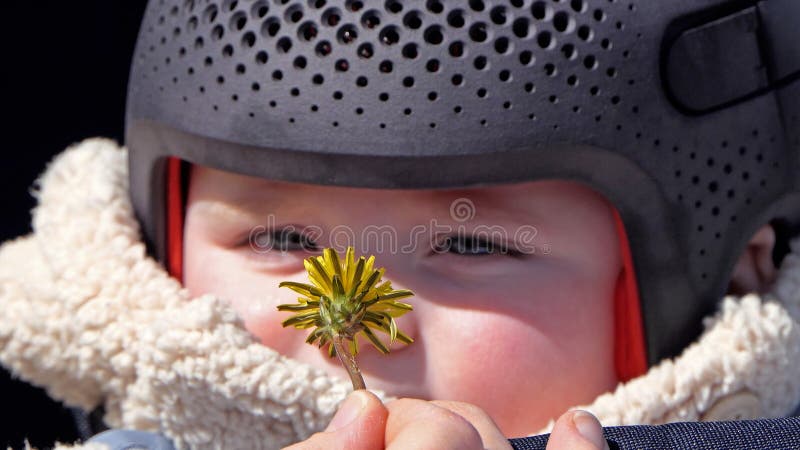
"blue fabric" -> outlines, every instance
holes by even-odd
[[[154,433],[140,431],[115,429],[103,432],[91,438],[87,443],[100,443],[109,446],[111,450],[176,450],[171,441],[162,435]]]
[[[604,433],[611,449],[667,450],[672,449],[733,450],[778,449],[800,449],[800,417],[722,422],[698,422],[676,423],[657,426],[641,426],[609,427],[604,429]],[[517,450],[530,450],[545,449],[549,435],[537,436],[510,440],[512,447]]]

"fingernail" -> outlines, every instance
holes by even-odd
[[[591,414],[587,412],[578,410],[573,416],[572,419],[574,424],[582,436],[593,444],[597,449],[608,449],[607,443],[603,435],[602,428],[598,420]]]
[[[364,393],[356,391],[349,395],[341,405],[331,421],[325,431],[328,432],[336,431],[347,426],[357,418],[365,408],[367,400]]]

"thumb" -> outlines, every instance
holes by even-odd
[[[549,438],[546,450],[563,450],[567,449],[584,450],[607,450],[609,447],[604,437],[600,422],[591,414],[585,411],[575,410],[563,414],[557,421]]]
[[[314,434],[307,440],[287,448],[291,450],[384,450],[385,427],[388,415],[388,411],[379,399],[373,394],[365,390],[358,390],[350,394],[344,401],[324,432]]]

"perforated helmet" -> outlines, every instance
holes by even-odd
[[[602,193],[616,206],[628,233],[639,287],[649,363],[676,354],[699,334],[701,322],[724,292],[736,258],[754,231],[772,218],[800,222],[800,32],[800,0],[640,0],[389,0],[385,1],[282,0],[150,0],[134,56],[128,100],[126,143],[129,148],[132,201],[155,255],[164,258],[164,172],[166,156],[239,173],[284,181],[377,188],[436,188],[473,186],[554,178],[577,180]]]

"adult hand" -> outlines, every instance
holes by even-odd
[[[484,411],[477,407],[466,403],[407,399],[396,400],[384,406],[374,394],[361,390],[349,395],[325,431],[315,434],[308,439],[292,446],[287,450],[371,450],[394,449],[413,450],[417,449],[462,450],[510,450],[511,446],[492,420]],[[560,417],[556,424],[547,447],[548,450],[574,449],[579,450],[602,450],[606,448],[599,422],[587,412],[571,411]]]

